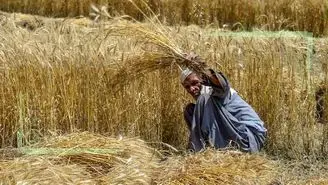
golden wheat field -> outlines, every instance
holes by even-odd
[[[283,30],[281,29],[309,31],[317,35],[327,34],[328,26],[328,4],[326,0],[259,0],[255,1],[247,0],[134,0],[138,7],[148,15],[151,15],[151,11],[149,11],[148,6],[158,16],[161,21],[171,25],[182,24],[195,24],[205,26],[212,24],[222,26],[224,25],[236,30],[243,29],[251,30],[255,28],[259,28],[269,30]],[[127,14],[138,20],[145,20],[143,14],[127,0],[58,0],[54,1],[50,0],[0,0],[0,10],[20,12],[34,14],[58,17],[62,17],[71,16],[71,17],[83,15],[88,16],[90,12],[90,4],[93,3],[97,5],[108,7],[108,12],[113,16]]]
[[[40,1],[0,1],[0,9],[8,11],[19,11],[62,18],[54,18],[18,13],[0,12],[0,184],[201,184],[328,184],[328,127],[327,90],[328,72],[327,66],[328,50],[328,39],[324,36],[327,32],[327,2],[318,0],[304,1],[251,1],[150,1],[145,4],[140,1],[135,1],[141,12],[127,1],[98,1],[93,3],[110,5],[108,10],[101,6],[90,6],[90,1]],[[200,55],[209,66],[226,74],[234,88],[250,103],[263,119],[268,130],[268,138],[263,152],[253,155],[230,150],[215,151],[210,149],[198,154],[191,154],[185,151],[189,134],[183,118],[184,105],[192,101],[179,82],[179,68],[184,65],[200,71],[201,66],[183,61],[183,53],[192,51]],[[91,11],[91,17],[83,16],[68,18],[64,16],[88,15]],[[145,18],[142,11],[147,15],[159,15]],[[274,32],[265,32],[268,30],[282,30]],[[242,32],[242,30],[253,30],[253,32]],[[269,14],[262,16],[264,10]]]

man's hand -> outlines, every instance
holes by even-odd
[[[192,61],[196,61],[199,57],[196,53],[192,52],[188,53],[190,54],[184,53],[186,54],[183,54],[187,60]]]
[[[217,86],[221,86],[221,85],[218,79],[215,74],[214,70],[209,68],[205,68],[201,74],[197,74],[201,76],[203,80],[203,84],[209,86],[213,85]],[[192,52],[188,54],[184,54],[186,59],[193,62],[198,63],[202,66],[206,66],[206,65],[198,55],[193,52]]]
[[[188,54],[187,53],[183,54],[187,62],[186,63],[186,67],[190,68],[191,69],[195,72],[200,73],[204,73],[204,68],[208,67],[207,66],[203,59],[200,56],[193,52],[192,52]]]
[[[204,74],[203,75],[204,82],[205,84],[203,85],[206,85],[206,83],[217,86],[221,87],[221,86],[220,82],[216,76],[215,72],[214,70],[209,68],[210,69],[206,69]]]

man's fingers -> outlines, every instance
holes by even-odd
[[[189,60],[193,61],[194,60],[198,58],[199,56],[193,52],[190,52],[190,53],[186,55],[186,59]]]

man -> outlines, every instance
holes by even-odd
[[[267,130],[264,128],[263,123],[253,108],[240,97],[235,90],[231,88],[227,79],[222,73],[218,73],[210,69],[206,75],[200,75],[186,68],[181,75],[181,83],[188,93],[192,95],[196,102],[195,104],[191,103],[187,105],[184,112],[184,116],[190,131],[189,148],[196,152],[203,150],[207,146],[218,148],[223,148],[231,145],[236,146],[241,150],[247,152],[258,152],[262,147],[266,137]]]

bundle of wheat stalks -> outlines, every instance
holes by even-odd
[[[273,163],[260,156],[256,155],[252,156],[238,152],[231,152],[209,150],[203,153],[195,155],[179,156],[167,158],[165,161],[159,160],[161,156],[156,150],[151,148],[142,140],[135,138],[111,138],[85,132],[72,134],[65,136],[55,137],[36,144],[31,146],[30,150],[24,149],[19,150],[23,156],[10,160],[2,159],[0,163],[0,184],[113,184],[200,184],[247,183],[251,184],[255,183],[262,184],[269,182],[275,177],[274,172],[275,172]]]
[[[184,51],[178,43],[178,38],[172,38],[167,27],[164,28],[158,21],[149,19],[149,23],[143,23],[127,21],[120,18],[119,20],[113,21],[112,24],[107,26],[108,36],[116,36],[125,39],[134,39],[141,45],[142,51],[136,55],[128,57],[124,64],[121,64],[119,69],[112,79],[113,84],[123,83],[129,80],[137,78],[146,73],[152,72],[160,69],[164,69],[169,67],[178,69],[189,68],[198,73],[206,73],[207,64],[198,56],[192,59],[187,56],[190,51]]]
[[[157,168],[157,163],[159,159],[158,153],[153,149],[147,146],[145,142],[136,138],[111,138],[85,132],[83,133],[77,133],[59,137],[52,138],[36,144],[27,148],[23,148],[18,151],[24,156],[11,160],[3,160],[0,165],[0,184],[15,184],[19,183],[28,184],[51,184],[55,183],[66,184],[95,184],[93,182],[109,184],[134,184],[138,182],[145,184],[150,183],[152,174]]]

